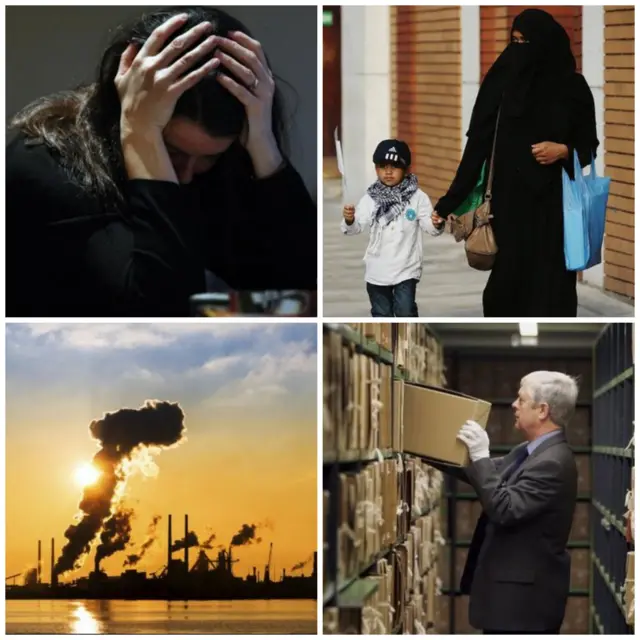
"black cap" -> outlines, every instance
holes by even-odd
[[[374,164],[391,164],[405,169],[411,165],[411,152],[409,146],[404,141],[393,139],[389,139],[379,143],[374,153],[373,158]]]

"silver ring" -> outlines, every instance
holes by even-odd
[[[253,83],[251,87],[251,90],[255,92],[259,84],[259,81],[256,75]]]

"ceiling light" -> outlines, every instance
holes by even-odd
[[[524,337],[538,337],[538,327],[537,323],[519,323],[519,327],[520,335]]]

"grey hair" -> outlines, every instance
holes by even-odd
[[[521,385],[529,391],[533,401],[537,405],[544,403],[549,406],[549,416],[551,421],[559,427],[565,428],[573,415],[578,397],[578,383],[576,379],[563,373],[550,371],[535,371],[522,378]]]

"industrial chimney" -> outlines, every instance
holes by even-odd
[[[41,559],[42,561],[41,554],[41,540],[38,540],[38,553],[37,574],[37,584],[41,584]]]
[[[51,588],[53,589],[57,587],[57,576],[55,572],[55,542],[53,537],[51,540]]]
[[[169,514],[168,519],[168,551],[167,568],[167,572],[170,573],[171,571],[172,547],[172,516],[173,515]]]
[[[185,571],[187,574],[189,570],[188,549],[188,532],[189,534],[188,525],[188,516],[189,515],[185,514],[185,539],[184,537],[185,542],[184,555]]]

